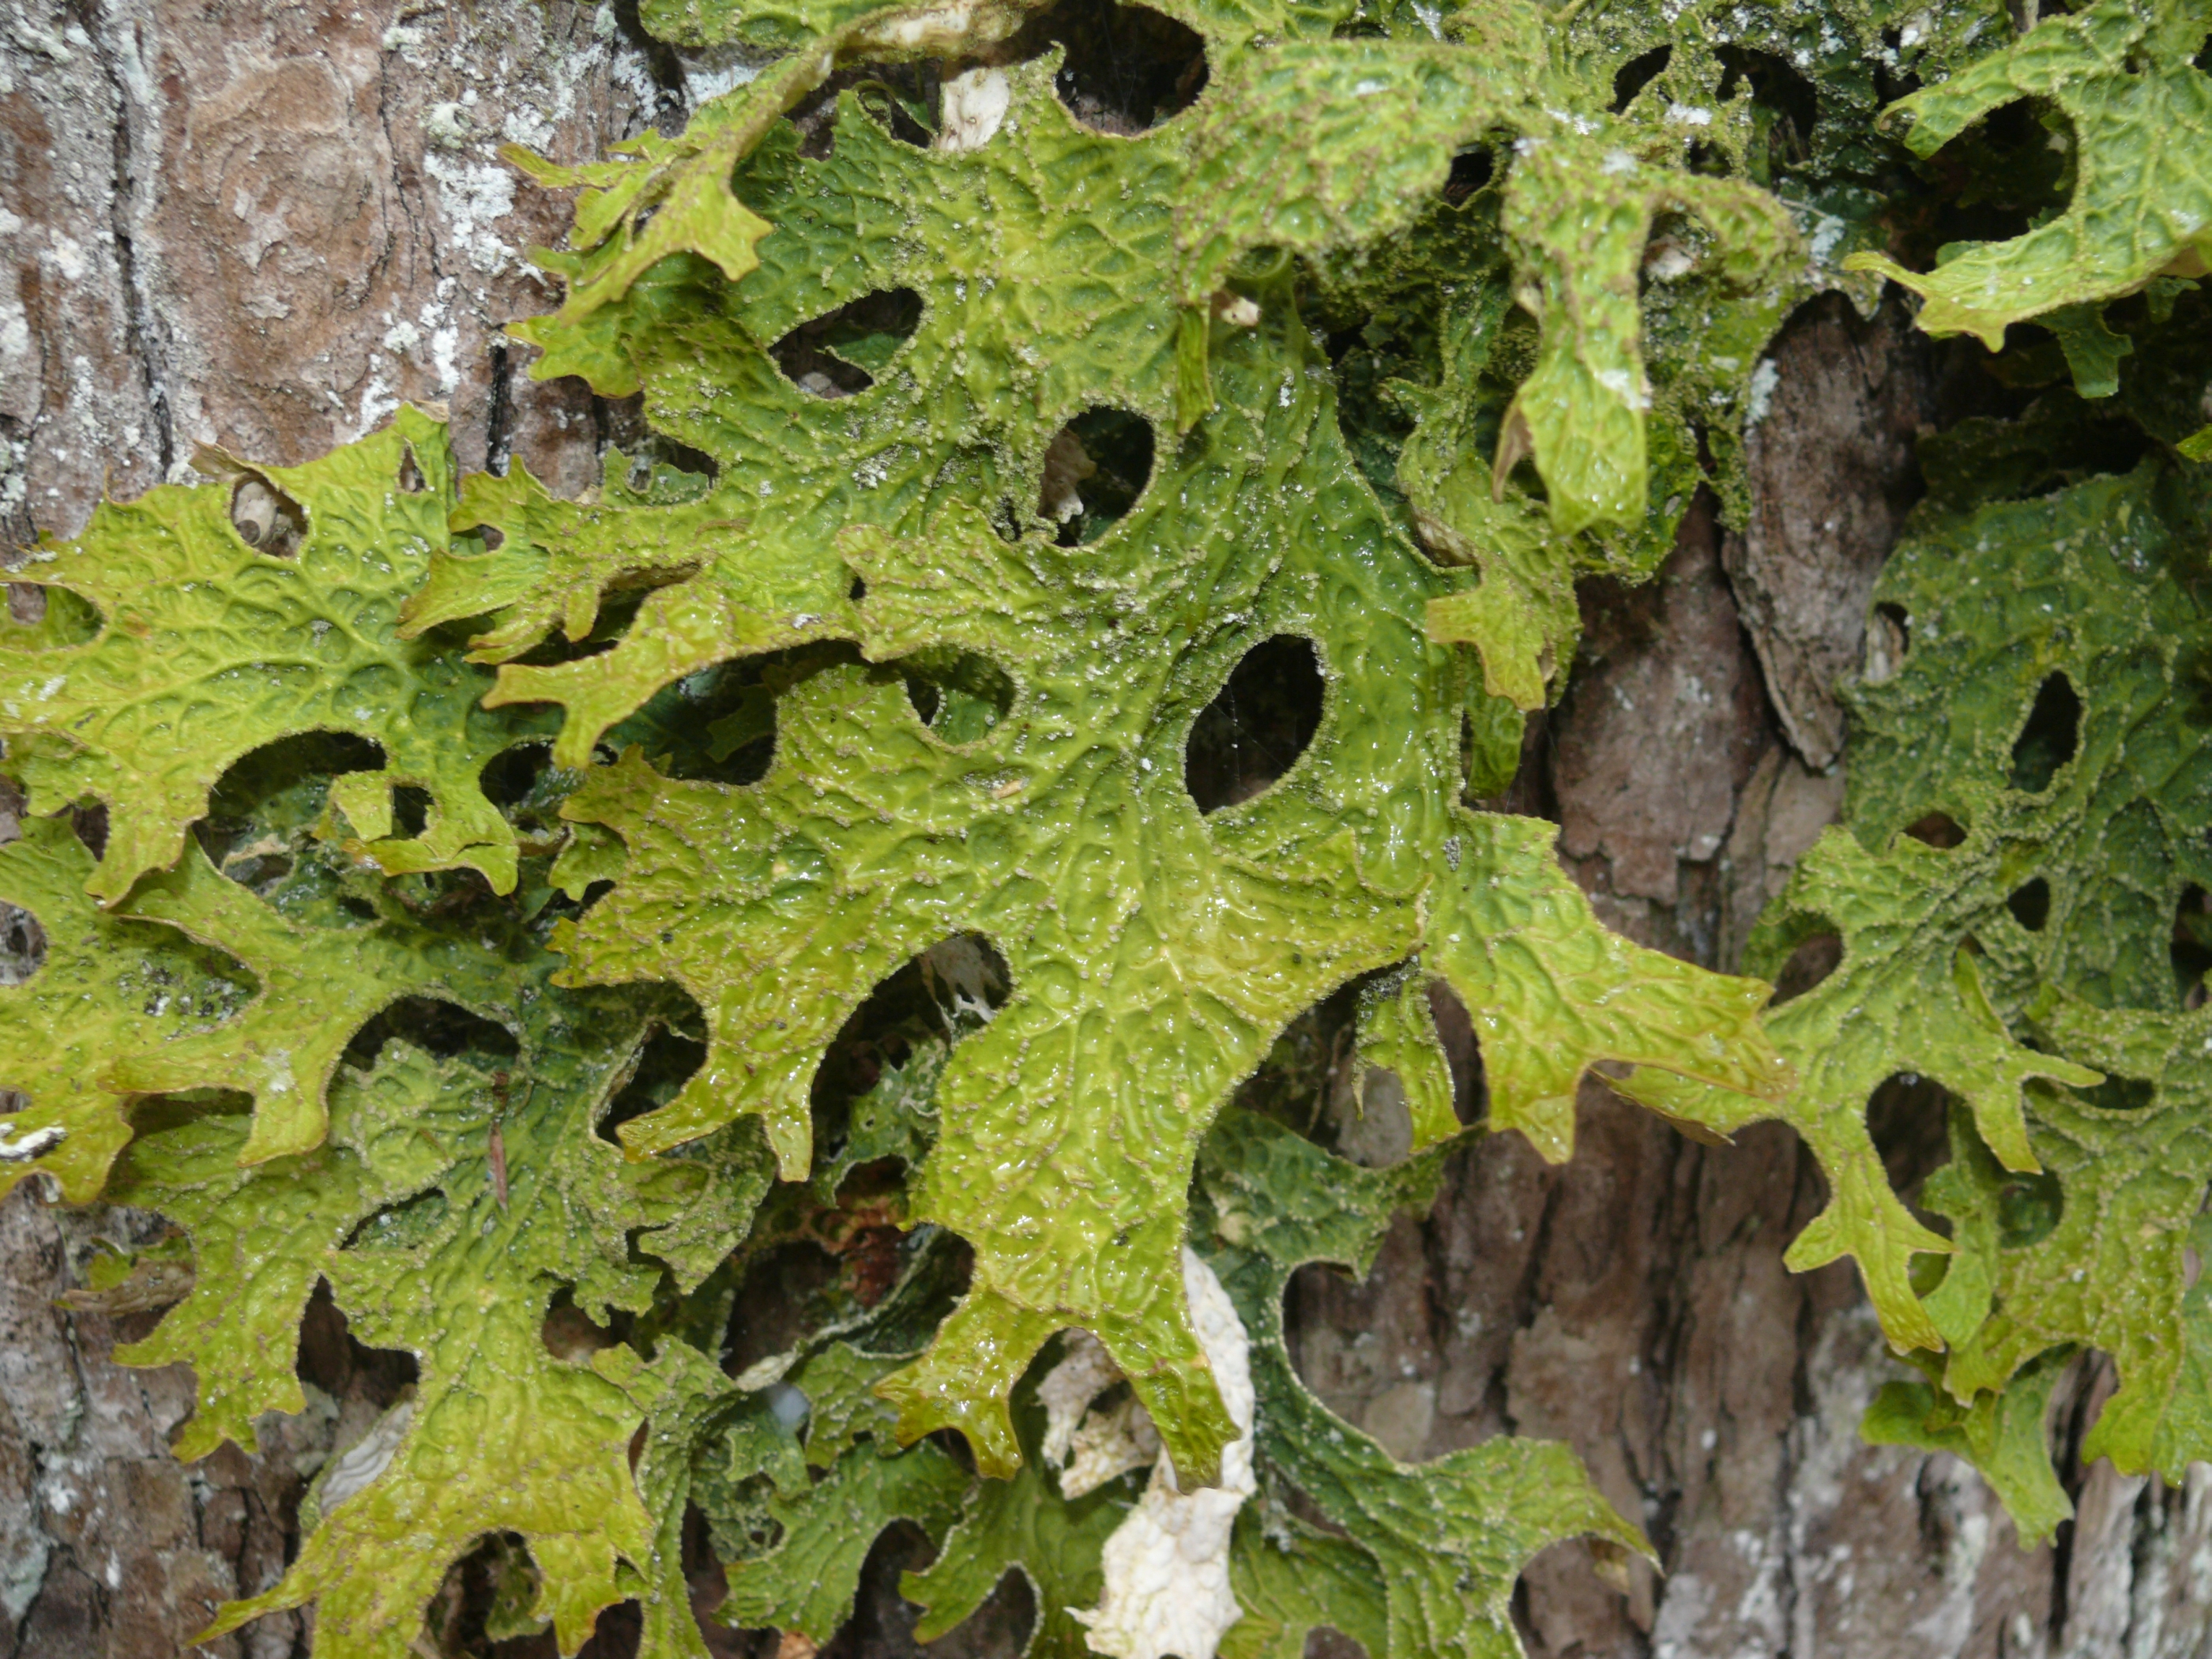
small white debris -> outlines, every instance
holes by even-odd
[[[971,937],[956,934],[929,947],[919,958],[926,985],[957,1025],[989,1024],[1008,989],[1001,964]],[[1006,795],[1019,791],[1024,782],[1015,780],[1012,790],[1002,786],[994,795]]]
[[[1248,297],[1225,289],[1216,291],[1211,297],[1211,311],[1215,319],[1232,327],[1254,327],[1261,321],[1261,313],[1257,302]]]
[[[1072,428],[1063,428],[1054,438],[1044,456],[1037,508],[1040,515],[1063,525],[1079,516],[1084,509],[1079,484],[1097,474],[1097,466]]]
[[[1668,107],[1665,117],[1669,123],[1696,127],[1708,127],[1712,120],[1712,112],[1708,109],[1674,103]]]

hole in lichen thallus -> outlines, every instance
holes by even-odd
[[[482,766],[478,776],[479,787],[489,800],[503,809],[518,806],[528,799],[550,764],[550,748],[548,743],[538,742],[515,745],[500,752]]]
[[[1631,58],[1616,72],[1613,82],[1614,97],[1611,110],[1616,114],[1623,112],[1645,87],[1668,67],[1672,55],[1672,45],[1662,44]]]
[[[583,639],[572,641],[559,626],[515,660],[520,665],[536,667],[548,667],[580,661],[611,651],[628,633],[647,597],[656,587],[683,580],[694,573],[690,568],[673,568],[656,573],[657,580],[633,588],[611,587],[604,593],[590,630]]]
[[[193,830],[201,848],[223,876],[265,896],[294,872],[295,855],[311,841],[314,827],[323,817],[331,781],[341,774],[382,770],[386,760],[380,744],[354,733],[313,732],[285,737],[252,750],[228,766],[210,793],[207,812]]]
[[[759,781],[774,763],[779,700],[818,673],[860,662],[857,648],[847,641],[824,641],[727,661],[695,674],[658,692],[640,711],[609,732],[599,748],[608,761],[635,744],[665,777],[741,787]]]
[[[567,838],[568,827],[559,817],[559,807],[573,787],[574,775],[552,766],[550,744],[540,741],[515,745],[494,756],[479,771],[478,784],[483,793],[524,838],[525,854],[543,853]]]
[[[1795,944],[1774,976],[1775,991],[1772,1001],[1778,1006],[1809,992],[1828,978],[1841,963],[1844,946],[1839,933],[1825,918],[1813,917],[1806,921]]]
[[[1017,690],[1010,676],[998,664],[980,654],[942,648],[924,650],[900,660],[909,702],[924,724],[946,743],[959,745],[975,741],[996,727],[1012,709]]]
[[[1398,1460],[1416,1463],[1434,1454],[1428,1442],[1436,1421],[1434,1406],[1437,1386],[1389,1387],[1374,1382],[1361,1365],[1367,1355],[1386,1346],[1395,1334],[1383,1322],[1388,1297],[1378,1293],[1388,1264],[1363,1281],[1337,1262],[1311,1261],[1295,1268],[1284,1286],[1282,1310],[1287,1356],[1297,1380],[1327,1407],[1355,1424]],[[1513,1310],[1485,1305],[1487,1285],[1478,1280],[1470,1295],[1453,1309],[1462,1331],[1481,1330],[1500,1319],[1511,1320]],[[1364,1651],[1357,1644],[1315,1642],[1304,1650],[1310,1655]]]
[[[371,1018],[354,1035],[344,1053],[345,1061],[361,1070],[373,1066],[386,1042],[398,1039],[439,1058],[462,1058],[489,1073],[505,1067],[519,1055],[519,1044],[513,1034],[499,1024],[451,1002],[427,997],[406,997],[395,1001]]]
[[[350,1334],[346,1317],[336,1303],[327,1280],[319,1279],[301,1320],[295,1375],[332,1399],[358,1401],[380,1413],[396,1402],[403,1391],[418,1380],[419,1366],[415,1356],[405,1350],[369,1348]],[[356,1232],[354,1243],[374,1230],[374,1217]]]
[[[1431,1013],[1450,1072],[1455,1117],[1463,1127],[1480,1124],[1486,1115],[1486,1084],[1478,1036],[1470,1013],[1460,998],[1444,981],[1431,981],[1427,992]]]
[[[910,1627],[914,1616],[911,1603],[904,1601],[899,1589],[902,1578],[927,1566],[939,1553],[928,1534],[913,1522],[901,1522],[885,1528],[870,1549],[860,1572],[857,1613],[846,1638],[829,1651],[832,1659],[883,1651],[893,1646],[890,1636]],[[1036,1592],[1027,1571],[1008,1571],[944,1648],[959,1655],[1012,1656],[1052,1650],[1051,1638],[1031,1638],[1039,1620]],[[1103,1408],[1114,1397],[1110,1392],[1095,1403]],[[1049,1344],[1044,1352],[1056,1355],[1055,1346]]]
[[[342,1244],[345,1250],[410,1249],[428,1242],[445,1225],[452,1208],[445,1191],[434,1188],[402,1199],[381,1207],[359,1223]]]
[[[1948,813],[1932,811],[1906,826],[1903,834],[1939,850],[1949,850],[1961,845],[1966,838],[1966,830]]]
[[[2009,1175],[1998,1192],[1996,1204],[1999,1246],[2003,1249],[2014,1250],[2033,1247],[2053,1232],[2063,1215],[2063,1192],[2057,1177],[2049,1173]]]
[[[1876,605],[1869,618],[1864,648],[1863,678],[1868,684],[1882,684],[1893,678],[1901,669],[1910,651],[1910,629],[1908,614],[1903,607],[1889,601]]]
[[[1953,202],[1946,204],[1923,232],[1931,257],[1937,247],[1965,242],[2004,240],[2026,234],[2040,216],[2063,209],[2076,161],[2075,146],[2066,141],[2054,146],[2051,140],[2066,131],[2063,117],[2046,99],[2021,97],[1988,111],[1956,140],[1958,176],[1970,182]]]
[[[0,630],[6,631],[5,648],[16,651],[58,649],[87,643],[100,635],[104,618],[96,605],[66,587],[19,581],[6,583],[7,597],[4,607],[0,607]]]
[[[392,788],[392,833],[397,836],[410,838],[419,837],[426,830],[432,797],[427,789],[415,785],[398,785]]]
[[[1012,51],[1015,57],[1034,57],[1055,43],[1065,50],[1054,82],[1056,95],[1076,119],[1096,131],[1130,137],[1166,120],[1194,103],[1207,82],[1208,70],[1203,39],[1188,27],[1146,6],[1115,4],[1112,0],[1062,0],[1026,27]]]
[[[2022,927],[2032,933],[2040,933],[2047,923],[2051,902],[2051,891],[2048,880],[2037,876],[2019,887],[2007,899],[2008,908]]]
[[[2149,1080],[2116,1074],[2107,1074],[2102,1083],[2075,1091],[2091,1105],[2106,1111],[2142,1112],[2153,1104],[2158,1092],[2154,1085]]]
[[[1925,1178],[1947,1161],[1949,1149],[1948,1118],[1954,1097],[1936,1081],[1913,1073],[1896,1073],[1887,1079],[1869,1095],[1866,1113],[1867,1128],[1893,1190],[1916,1208],[1919,1189]]]
[[[1094,542],[1133,507],[1149,481],[1154,461],[1154,434],[1150,422],[1128,411],[1101,407],[1087,410],[1064,426],[1048,447],[1042,469],[1037,507],[1039,516],[1059,526],[1057,541],[1063,547]]]
[[[48,945],[41,926],[30,912],[0,902],[0,986],[18,985],[32,977],[45,963]]]
[[[846,1021],[825,1051],[811,1086],[811,1100],[820,1157],[835,1157],[863,1126],[854,1115],[887,1075],[919,1064],[939,1063],[961,1037],[1005,1005],[1012,979],[1006,959],[992,943],[980,934],[959,933],[919,952],[878,983]],[[890,1146],[897,1137],[883,1137]]]
[[[638,1054],[631,1075],[606,1106],[595,1128],[600,1139],[620,1146],[617,1131],[622,1124],[667,1105],[704,1064],[707,1051],[704,1018],[694,1000],[677,988],[669,987],[666,994],[679,1000],[681,1011],[656,1024]]]
[[[421,494],[427,490],[427,483],[420,468],[411,445],[404,446],[397,478],[398,487],[403,493]]]
[[[247,471],[233,484],[229,515],[239,535],[249,546],[264,554],[282,558],[295,556],[307,531],[307,516],[303,507],[259,472]]]
[[[109,815],[107,806],[102,802],[88,805],[73,806],[67,811],[72,830],[81,844],[97,860],[103,858],[109,836]]]
[[[1905,48],[1902,26],[1893,25],[1882,29],[1880,36],[1886,51],[1881,56],[1869,58],[1878,102],[1885,106],[1893,104],[1919,89],[1923,82],[1919,74],[1908,70],[1902,73],[1892,66],[1899,64]]]
[[[2183,1009],[2190,1012],[2203,1006],[2207,999],[2206,975],[2212,968],[2212,903],[2203,887],[2192,883],[2186,886],[2177,902],[2169,947],[2177,996]]]
[[[2039,687],[2026,723],[2013,746],[2012,787],[2026,793],[2039,793],[2048,787],[2060,769],[2073,758],[2076,751],[2081,703],[2067,675],[2057,672],[2045,678]]]
[[[1451,161],[1443,194],[1446,204],[1455,208],[1491,182],[1495,173],[1495,161],[1488,147],[1478,146],[1457,152]]]
[[[1360,981],[1353,978],[1291,1019],[1284,1028],[1255,1071],[1240,1085],[1231,1101],[1235,1108],[1273,1119],[1325,1147],[1334,1150],[1337,1115],[1330,1111],[1332,1092],[1348,1086],[1357,1072],[1356,1036]]]
[[[1326,690],[1318,650],[1310,640],[1282,634],[1254,647],[1233,669],[1222,690],[1195,720],[1186,747],[1185,786],[1203,814],[1253,798],[1285,774],[1312,742],[1322,718]]]
[[[556,1292],[541,1325],[540,1337],[546,1352],[558,1362],[577,1365],[588,1364],[592,1355],[617,1344],[634,1322],[634,1317],[623,1310],[609,1310],[616,1323],[613,1328],[600,1325],[574,1304],[573,1290],[564,1287]]]
[[[866,76],[855,82],[854,94],[866,112],[895,139],[911,147],[928,149],[937,135],[929,119],[931,101],[937,94],[941,64],[930,63],[912,64],[869,64],[858,72]]]
[[[1772,173],[1807,159],[1819,112],[1818,94],[1812,82],[1784,58],[1769,52],[1724,44],[1715,53],[1725,70],[1717,95],[1723,103],[1732,100],[1747,82],[1753,104],[1753,142],[1751,155],[1753,171]]]
[[[855,1097],[874,1087],[883,1066],[904,1064],[916,1040],[929,1036],[949,1039],[959,1034],[969,1020],[986,1018],[1004,1006],[1012,987],[1011,970],[1003,955],[988,938],[975,933],[954,933],[919,952],[878,983],[847,1021],[826,1052],[811,1094],[816,1105]]]
[[[901,288],[871,292],[799,325],[774,343],[769,351],[783,374],[800,389],[826,400],[852,396],[870,387],[920,325],[924,305],[915,290]]]
[[[784,117],[799,135],[799,154],[811,160],[824,160],[834,153],[842,96],[849,90],[867,114],[896,139],[915,148],[928,149],[933,137],[932,109],[945,65],[937,59],[914,63],[861,62],[835,70],[812,92],[796,102]]]

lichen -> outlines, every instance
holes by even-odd
[[[517,468],[465,479],[424,412],[299,468],[204,453],[204,484],[164,484],[32,557],[46,611],[0,641],[0,730],[29,816],[0,859],[0,894],[40,921],[45,963],[0,997],[6,1170],[163,1212],[190,1237],[189,1290],[127,1359],[195,1370],[188,1458],[300,1407],[298,1321],[320,1280],[362,1340],[415,1357],[416,1392],[323,1486],[290,1571],[210,1630],[313,1601],[319,1659],[398,1659],[452,1563],[497,1537],[500,1627],[579,1647],[607,1606],[641,1601],[648,1656],[703,1655],[683,1574],[686,1514],[702,1513],[731,1583],[725,1616],[824,1642],[848,1620],[877,1534],[903,1520],[939,1549],[903,1586],[927,1641],[972,1615],[1009,1571],[1030,1581],[1034,1654],[1289,1659],[1324,1624],[1385,1658],[1512,1651],[1515,1576],[1562,1537],[1648,1549],[1563,1445],[1506,1437],[1411,1466],[1331,1415],[1289,1365],[1282,1291],[1301,1263],[1370,1264],[1391,1215],[1429,1202],[1464,1100],[1430,1011],[1443,987],[1472,1014],[1487,1120],[1562,1160],[1588,1076],[1704,1134],[1778,1117],[1804,1135],[1831,1188],[1791,1263],[1856,1256],[1889,1337],[1923,1374],[1885,1393],[1869,1431],[1973,1457],[2035,1535],[2063,1514],[2039,1439],[2055,1366],[2079,1346],[2113,1353],[2122,1378],[2086,1449],[2171,1474],[2211,1450],[2204,1300],[2186,1267],[2206,1183],[2204,1022],[2161,951],[2205,935],[2201,481],[2203,8],[2107,4],[2014,29],[2001,5],[1417,4],[1172,0],[1141,26],[1160,83],[1113,110],[1082,91],[1083,18],[1021,4],[697,0],[642,9],[671,38],[781,53],[690,122],[574,168],[514,157],[539,185],[577,190],[559,309],[516,326],[540,374],[642,397],[656,445],[568,501]],[[1742,430],[1771,415],[1767,343],[1796,303],[1871,268],[1927,294],[1923,326],[1983,335],[2041,319],[2000,361],[2034,410],[1930,440],[1931,495],[1876,592],[1886,642],[1853,694],[1850,822],[1807,856],[1753,945],[1761,972],[1826,931],[1841,965],[1792,1000],[1633,945],[1602,927],[1536,820],[1485,810],[1574,659],[1577,578],[1651,575],[1700,489],[1741,519]],[[1389,1073],[1408,1108],[1410,1152],[1370,1170],[1231,1101],[1303,1012],[1350,986],[1357,1076]],[[1901,1071],[1950,1091],[1952,1163],[1907,1207],[1867,1131],[1869,1097]],[[1923,246],[1948,199],[1911,166],[1949,145],[1979,191],[2032,196],[2037,228],[1966,251]],[[2042,171],[1998,165],[1971,123],[2020,94],[2048,97],[2069,135]],[[1255,665],[1305,681],[1310,703],[1248,727],[1232,695]],[[794,1249],[830,1264],[769,1334],[756,1294]],[[837,76],[824,148],[786,118]],[[1946,848],[1904,833],[1934,813],[1960,832]],[[2136,432],[2121,474],[2088,438]]]

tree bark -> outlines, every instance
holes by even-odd
[[[447,405],[465,465],[526,465],[561,494],[593,480],[609,445],[636,441],[637,413],[568,381],[534,383],[497,330],[557,298],[524,251],[559,236],[565,204],[520,182],[492,153],[507,138],[565,160],[587,159],[729,83],[729,64],[648,41],[629,6],[556,0],[373,0],[361,6],[25,0],[0,32],[0,546],[76,532],[102,492],[132,496],[216,443],[258,461],[297,464],[379,423],[401,398]],[[2051,1546],[2024,1553],[1990,1492],[1955,1460],[1861,1443],[1858,1415],[1895,1366],[1849,1267],[1791,1276],[1781,1255],[1823,1196],[1811,1158],[1785,1130],[1764,1125],[1728,1147],[1696,1145],[1591,1085],[1573,1162],[1547,1169],[1517,1137],[1489,1138],[1460,1156],[1433,1215],[1399,1224],[1365,1285],[1310,1269],[1292,1287],[1296,1356],[1325,1400],[1403,1458],[1431,1456],[1506,1431],[1571,1440],[1614,1504],[1646,1526],[1666,1568],[1608,1569],[1580,1544],[1551,1550],[1526,1573],[1519,1605],[1531,1654],[1670,1659],[2193,1656],[2212,1632],[2212,1471],[2195,1469],[2185,1489],[2069,1467],[2080,1514]],[[1775,347],[1776,395],[1749,442],[1755,510],[1734,531],[1701,499],[1660,578],[1634,591],[1592,586],[1571,692],[1534,731],[1511,805],[1557,819],[1563,860],[1622,933],[1708,965],[1733,966],[1759,908],[1842,803],[1834,677],[1857,664],[1869,590],[1917,490],[1912,435],[1964,407],[1956,363],[1888,313],[1866,322],[1833,295],[1805,308]],[[313,1408],[187,1470],[164,1445],[190,1402],[187,1375],[118,1368],[111,1349],[151,1322],[58,1308],[97,1237],[133,1237],[156,1223],[118,1211],[49,1208],[28,1185],[0,1207],[0,1659],[168,1659],[225,1598],[268,1588],[296,1545],[295,1504],[317,1462],[371,1421],[392,1382],[356,1360],[326,1308],[310,1313]],[[1925,1103],[1899,1083],[1875,1110],[1893,1177],[1908,1188],[1940,1158]],[[196,1650],[263,1659],[306,1653],[308,1620],[288,1613]],[[873,1573],[856,1650],[914,1651],[886,1571]],[[2082,1364],[2055,1409],[2069,1456],[2111,1378]],[[624,1651],[613,1616],[592,1650]]]

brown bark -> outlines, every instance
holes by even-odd
[[[557,490],[574,491],[632,417],[568,382],[532,383],[495,330],[554,297],[521,254],[558,233],[562,208],[509,177],[491,154],[501,137],[575,159],[682,111],[723,67],[645,42],[625,7],[535,0],[340,8],[150,0],[28,1],[0,37],[0,540],[77,530],[102,488],[134,495],[211,441],[263,460],[299,462],[374,425],[402,397],[447,404],[466,465],[521,457]],[[1696,1146],[1591,1085],[1574,1162],[1552,1170],[1510,1136],[1463,1152],[1433,1215],[1400,1224],[1365,1285],[1310,1270],[1291,1293],[1299,1364],[1326,1399],[1403,1457],[1431,1455],[1507,1431],[1571,1440],[1612,1499],[1650,1529],[1666,1573],[1634,1563],[1617,1589],[1579,1544],[1553,1550],[1528,1571],[1521,1604],[1532,1654],[1695,1659],[2195,1654],[2212,1620],[2212,1473],[2178,1490],[2094,1471],[2057,1546],[2023,1553],[1987,1489],[1954,1460],[1861,1444],[1857,1414],[1893,1365],[1848,1268],[1790,1276],[1781,1252],[1822,1195],[1803,1148],[1771,1126],[1724,1148]],[[1560,819],[1563,857],[1616,927],[1699,962],[1732,964],[1760,907],[1840,804],[1833,676],[1856,665],[1868,589],[1913,493],[1911,435],[1945,400],[1942,361],[1892,317],[1864,324],[1832,299],[1808,310],[1776,349],[1776,395],[1750,446],[1756,516],[1725,538],[1702,501],[1661,577],[1640,590],[1592,589],[1575,690],[1533,743],[1517,800]],[[187,1471],[163,1447],[189,1402],[185,1375],[118,1369],[111,1347],[146,1323],[57,1309],[94,1237],[148,1224],[123,1212],[49,1210],[27,1188],[0,1207],[0,1659],[167,1659],[219,1600],[264,1588],[282,1569],[304,1479],[390,1392],[322,1328],[313,1409]],[[286,1614],[204,1650],[264,1659],[304,1651],[305,1621]],[[913,1650],[884,1571],[863,1607],[870,1654]],[[2086,1368],[2058,1408],[2062,1442],[2075,1443],[2106,1379]],[[1892,1163],[1906,1182],[1925,1173],[1926,1148],[1899,1134]]]

